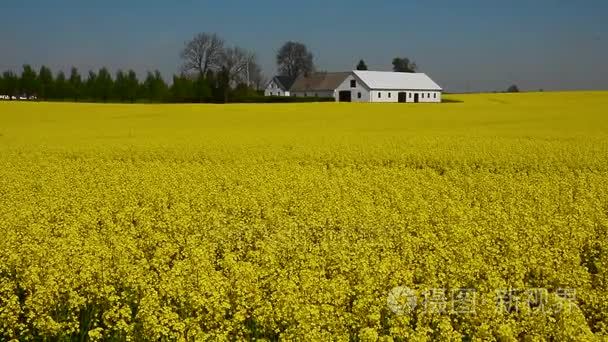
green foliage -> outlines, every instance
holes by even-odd
[[[55,79],[50,97],[56,99],[60,99],[69,98],[69,85],[66,79],[65,73],[61,70],[57,75],[56,79]]]
[[[2,76],[3,82],[3,94],[10,96],[17,96],[19,91],[19,77],[12,72],[10,71],[5,71]]]
[[[512,93],[516,93],[519,92],[519,87],[518,89],[517,85],[511,85],[507,90],[506,92]]]
[[[417,68],[417,66],[412,60],[411,62],[409,58],[405,57],[403,58],[397,57],[393,59],[392,63],[393,67],[393,71],[398,72],[406,72],[411,73],[416,72]]]
[[[173,83],[170,90],[172,101],[177,102],[196,102],[195,99],[197,98],[194,88],[193,83],[188,77],[175,75],[173,78]]]
[[[53,90],[54,82],[53,75],[51,70],[47,66],[42,66],[40,69],[37,80],[38,84],[38,94],[37,94],[40,99],[47,100],[52,96],[54,89]]]
[[[356,67],[356,70],[368,70],[368,68],[366,64],[363,60],[360,60]]]
[[[155,72],[148,72],[147,76],[142,86],[143,88],[144,98],[151,102],[162,102],[166,100],[168,93],[168,88],[161,75],[157,69]]]
[[[122,97],[132,103],[136,101],[137,97],[137,93],[139,86],[139,81],[136,74],[134,70],[129,70],[126,77],[125,84],[123,89],[124,93],[120,93]]]
[[[113,89],[114,83],[110,73],[107,68],[103,67],[99,71],[92,86],[93,86],[93,93],[95,97],[100,99],[104,102],[106,102],[112,98],[113,94]]]
[[[0,95],[5,95],[8,93],[5,79],[3,74],[0,74]]]
[[[68,88],[68,93],[65,98],[72,99],[77,102],[81,97],[84,89],[81,76],[77,68],[72,67],[70,72],[70,76]]]
[[[58,72],[56,80],[50,68],[42,66],[38,75],[29,65],[25,65],[20,78],[9,71],[3,73],[0,78],[0,95],[36,97],[41,100],[47,100],[101,102],[149,102],[153,103],[172,102],[199,103],[216,103],[239,102],[241,98],[250,98],[256,96],[256,91],[252,88],[239,84],[232,88],[228,70],[223,69],[216,73],[209,71],[202,77],[193,77],[186,75],[174,76],[172,86],[167,85],[159,71],[148,72],[144,82],[139,82],[136,72],[130,69],[127,73],[119,69],[113,79],[108,69],[104,67],[97,72],[90,71],[84,82],[77,68],[71,68],[70,77],[66,80],[64,72]],[[265,102],[259,99],[255,102]]]
[[[26,64],[23,68],[20,81],[19,80],[20,92],[29,98],[36,95],[39,90],[39,84],[37,78],[36,72],[32,68],[31,66]]]

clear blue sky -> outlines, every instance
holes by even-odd
[[[363,58],[372,70],[388,70],[393,56],[407,56],[416,61],[422,71],[427,73],[449,91],[501,90],[514,83],[527,90],[588,89],[608,89],[608,0],[527,0],[493,1],[489,0],[427,1],[388,0],[384,1],[328,1],[314,0],[291,2],[271,0],[249,1],[224,0],[208,1],[111,0],[99,1],[66,0],[44,1],[40,0],[18,1],[0,0],[0,70],[11,69],[19,70],[22,64],[29,63],[37,67],[44,63],[55,70],[78,66],[82,72],[105,65],[112,70],[132,68],[142,74],[149,69],[158,69],[167,77],[176,72],[180,63],[179,52],[184,43],[197,32],[217,32],[229,42],[255,51],[266,75],[275,73],[274,54],[282,43],[290,39],[306,43],[314,54],[317,67],[322,70],[337,71],[352,69],[359,59]]]

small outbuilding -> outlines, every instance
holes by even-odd
[[[372,71],[360,71],[356,70],[351,72],[346,78],[335,90],[336,95],[335,97],[338,102],[378,102],[429,103],[437,103],[441,102],[442,88],[424,73],[410,73],[394,72]]]
[[[290,90],[295,80],[295,79],[288,76],[274,76],[268,84],[264,92],[264,96],[290,96]]]

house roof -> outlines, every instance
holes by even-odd
[[[374,89],[401,90],[441,90],[443,89],[424,73],[385,72],[381,71],[360,71],[356,70],[352,72],[369,88]]]
[[[273,78],[281,89],[285,91],[289,91],[291,88],[295,80],[296,79],[288,76],[276,76]]]
[[[350,72],[318,72],[307,75],[300,75],[295,81],[291,88],[291,92],[312,91],[322,91],[335,90],[350,74]]]

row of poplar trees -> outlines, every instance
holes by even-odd
[[[148,72],[144,80],[140,80],[134,70],[125,71],[119,70],[113,76],[106,67],[94,71],[90,71],[84,77],[77,68],[72,68],[68,76],[62,70],[54,74],[50,68],[43,66],[38,70],[33,69],[30,65],[24,65],[20,74],[10,71],[6,71],[0,75],[0,95],[7,95],[11,98],[35,98],[39,100],[97,102],[226,102],[232,98],[239,98],[256,95],[255,91],[245,85],[230,87],[229,77],[221,71],[216,72],[209,70],[204,77],[195,77],[184,75],[174,75],[172,84],[168,85],[158,71]]]

